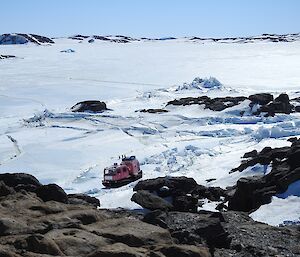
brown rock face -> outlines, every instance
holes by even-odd
[[[73,195],[67,196],[61,188],[53,184],[43,186],[36,182],[34,177],[15,174],[5,174],[0,181],[0,188],[2,193],[0,197],[0,256],[9,257],[27,257],[70,256],[74,257],[97,256],[129,256],[148,257],[155,256],[164,257],[176,255],[181,256],[211,257],[208,248],[201,246],[178,245],[168,230],[142,221],[129,213],[116,212],[104,210],[100,210],[96,208],[100,203],[94,198],[83,195]],[[34,192],[26,191],[25,181],[29,184],[34,184],[38,187]],[[23,183],[23,189],[18,192],[13,188],[18,188],[19,183]],[[10,187],[5,184],[4,180],[15,187]]]

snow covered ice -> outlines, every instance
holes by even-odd
[[[0,172],[24,172],[33,174],[43,183],[57,183],[69,193],[84,192],[99,198],[103,208],[125,207],[134,209],[141,208],[130,200],[135,182],[117,189],[104,189],[101,183],[103,168],[115,162],[120,154],[136,155],[141,162],[145,179],[168,175],[193,177],[197,182],[205,185],[226,187],[234,184],[241,177],[265,172],[263,167],[248,168],[245,172],[228,174],[230,170],[239,165],[241,156],[246,152],[268,146],[277,147],[287,145],[286,138],[300,135],[300,113],[288,115],[282,114],[267,118],[262,116],[240,115],[240,110],[248,111],[250,104],[246,101],[220,112],[215,112],[198,105],[183,106],[167,106],[168,113],[154,114],[135,112],[140,109],[164,108],[167,102],[178,98],[204,95],[215,97],[248,95],[258,92],[270,92],[277,96],[282,92],[287,92],[291,98],[300,96],[300,42],[273,43],[269,42],[258,42],[251,44],[225,44],[209,42],[203,44],[180,39],[153,41],[140,41],[124,44],[96,41],[91,44],[60,37],[53,45],[39,46],[32,44],[0,46],[0,54],[14,55],[19,58],[0,60]],[[254,219],[276,225],[291,219],[299,219],[299,186],[297,192],[284,198],[274,197],[270,205],[262,207],[251,215]],[[104,100],[110,110],[103,113],[72,113],[70,107],[83,100]],[[61,53],[62,49],[71,50],[72,54]],[[209,209],[215,204],[206,203]],[[288,207],[295,206],[293,211]],[[205,181],[214,178],[212,182]]]

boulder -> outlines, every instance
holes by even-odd
[[[273,116],[277,113],[280,113],[289,114],[292,112],[293,108],[294,107],[290,104],[289,97],[287,94],[280,94],[274,101],[261,107],[259,110],[259,112],[263,112],[267,113],[267,116]]]
[[[183,195],[179,196],[175,196],[173,199],[172,203],[175,211],[190,212],[197,212],[198,204],[198,198],[190,195]]]
[[[158,195],[161,192],[168,195],[163,195],[166,196],[175,195],[175,194],[179,195],[183,195],[192,192],[193,190],[197,185],[196,181],[192,178],[188,178],[183,176],[181,177],[161,177],[153,179],[150,179],[139,181],[136,185],[133,190],[135,191],[142,190],[155,191]]]
[[[230,239],[228,233],[224,229],[222,223],[224,220],[221,214],[217,213],[207,212],[194,213],[176,212],[161,212],[149,213],[144,217],[144,221],[154,224],[158,225],[163,224],[171,233],[172,237],[176,238],[181,244],[207,244],[209,247],[228,248],[230,244]]]
[[[174,208],[173,205],[160,197],[157,196],[153,194],[143,190],[139,190],[132,196],[131,200],[142,206],[144,208],[151,210],[170,210]]]
[[[250,101],[254,104],[265,105],[274,100],[273,95],[272,95],[268,93],[258,93],[260,94],[255,94],[251,95],[248,97]]]
[[[156,113],[167,113],[168,111],[169,110],[161,109],[143,109],[141,110],[140,111],[140,112],[145,113],[153,113],[151,114]]]
[[[224,229],[229,233],[231,240],[230,247],[230,251],[223,249],[215,249],[214,254],[215,257],[231,256],[240,257],[251,257],[260,256],[264,257],[275,256],[299,256],[299,247],[297,250],[297,236],[299,235],[299,231],[288,228],[280,228],[253,221],[246,213],[229,211],[222,214],[225,220],[222,224]]]
[[[100,207],[100,200],[94,197],[88,196],[90,195],[82,194],[68,194],[68,202],[71,204],[80,204],[87,205],[85,204],[92,205],[95,207]]]
[[[154,249],[154,252],[162,253],[164,257],[172,257],[176,256],[181,257],[211,257],[211,255],[208,248],[204,247],[204,246],[184,245],[164,245],[158,247]],[[161,256],[159,255],[158,255],[156,256]]]
[[[257,156],[258,154],[257,150],[253,150],[253,151],[245,153],[243,157],[241,158],[253,158]]]
[[[147,256],[146,252],[147,253],[146,249],[142,249],[138,248],[130,247],[125,244],[121,243],[114,243],[116,244],[108,245],[97,250],[93,253],[88,255],[87,257],[126,257],[145,257]]]
[[[26,239],[27,247],[26,247],[28,251],[35,252],[33,253],[47,254],[55,256],[59,256],[63,255],[63,254],[59,248],[53,240],[42,235],[38,234],[34,235],[32,235],[27,238]]]
[[[53,44],[54,42],[53,40],[47,37],[42,36],[34,34],[16,33],[12,33],[8,34],[4,34],[0,35],[0,45],[22,44],[32,43],[40,45],[43,44],[48,43]]]
[[[0,197],[9,195],[15,193],[15,190],[13,188],[9,187],[2,181],[0,181]]]
[[[41,183],[33,176],[29,174],[21,173],[3,173],[5,174],[0,174],[0,181],[3,181],[7,186],[15,188],[16,187],[20,185],[31,186],[35,187],[36,188],[41,186]]]
[[[300,141],[294,138],[290,140],[292,143],[291,147],[272,148],[268,147],[265,148],[255,156],[240,165],[236,170],[242,171],[247,168],[258,164],[267,165],[272,164],[272,171],[263,176],[257,176],[238,179],[234,192],[230,198],[228,206],[230,210],[241,211],[245,211],[247,212],[255,210],[264,204],[270,203],[272,196],[283,193],[287,190],[290,184],[300,180]]]
[[[199,199],[203,199],[206,198],[212,201],[221,201],[221,197],[226,197],[227,195],[225,190],[219,187],[206,187],[201,185],[197,185],[191,194]]]
[[[276,194],[276,187],[266,188],[266,181],[260,176],[254,176],[252,177],[242,178],[237,181],[236,190],[232,198],[229,199],[228,207],[230,210],[241,211],[252,211],[258,209],[262,204],[266,204],[271,202],[272,195]]]
[[[170,105],[183,106],[196,104],[200,105],[204,105],[205,108],[214,111],[221,111],[239,104],[248,98],[241,96],[236,97],[232,97],[228,96],[229,97],[223,97],[211,98],[207,96],[201,96],[199,97],[188,97],[172,100],[174,101],[169,101],[166,106]]]
[[[7,59],[12,58],[16,58],[16,56],[12,55],[0,55],[0,59]]]
[[[90,101],[86,101],[80,102],[76,104],[72,107],[71,106],[71,111],[74,112],[102,112],[106,110],[108,110],[106,104],[103,102],[96,100],[88,100]]]
[[[300,148],[296,148],[294,152],[293,150],[288,156],[288,157],[287,161],[291,168],[291,169],[295,169],[299,167],[300,167]]]
[[[64,190],[62,188],[55,184],[47,184],[49,185],[44,185],[39,187],[36,191],[37,196],[43,200],[44,202],[51,201],[51,200],[63,203],[68,203],[68,197]]]

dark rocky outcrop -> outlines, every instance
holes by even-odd
[[[156,225],[169,230],[172,236],[180,242],[193,245],[206,244],[209,248],[213,256],[217,257],[230,256],[248,257],[266,256],[298,256],[300,249],[298,245],[300,230],[293,227],[285,227],[281,228],[269,226],[269,225],[253,221],[246,213],[229,211],[221,213],[216,213],[205,211],[201,211],[198,213],[176,212],[165,212],[157,210],[146,214],[143,220],[148,223]]]
[[[0,181],[0,197],[9,195],[14,193],[15,192],[13,188],[9,187],[2,181]]]
[[[168,210],[173,209],[173,205],[168,202],[160,197],[156,196],[155,195],[143,190],[140,190],[134,194],[131,199],[133,201],[146,208],[150,210],[157,210],[155,209],[164,210]]]
[[[68,202],[61,199],[67,195],[61,188],[53,184],[42,186],[33,176],[22,174],[1,174],[0,185],[0,256],[20,257],[63,256],[74,256],[78,257],[93,256],[126,256],[149,257],[157,256],[162,257],[180,256],[193,257],[211,257],[209,249],[201,244],[194,245],[177,243],[177,238],[173,238],[169,230],[144,222],[136,215],[126,212],[103,210],[98,210],[99,202],[95,198],[79,194],[68,195]],[[23,189],[17,192],[16,188],[19,182],[26,186],[34,184],[38,187],[35,192],[27,191]],[[5,185],[4,180],[8,183],[12,186]]]
[[[64,190],[62,188],[55,184],[50,184],[46,185],[43,185],[36,189],[36,195],[41,198],[44,202],[51,201],[61,202],[64,203],[68,203],[68,197]]]
[[[200,185],[198,185],[194,179],[185,177],[160,177],[158,178],[139,181],[133,190],[138,192],[133,195],[132,200],[148,210],[171,210],[185,212],[196,212],[199,205],[199,200],[206,199],[206,198],[212,201],[220,201],[222,197],[226,196],[226,191],[218,187],[207,187]]]
[[[77,204],[88,205],[92,205],[96,207],[100,207],[100,200],[94,197],[88,196],[90,195],[80,194],[69,194],[67,195],[68,199],[68,202],[71,204]]]
[[[260,93],[258,94],[250,95],[249,97],[245,97],[241,96],[237,97],[225,97],[211,98],[207,96],[193,97],[187,97],[173,100],[168,102],[167,105],[184,106],[196,104],[200,105],[204,105],[204,109],[209,109],[213,111],[222,111],[226,109],[237,105],[247,99],[251,101],[249,105],[252,115],[260,115],[262,112],[266,116],[273,116],[281,113],[285,114],[289,114],[293,112],[300,112],[300,106],[293,106],[290,102],[289,96],[285,93],[281,94],[276,98],[274,99],[273,95],[269,93]],[[241,111],[240,115],[244,115],[245,111]],[[259,106],[258,110],[257,108],[253,109],[257,105]],[[292,100],[297,102],[297,98]]]
[[[181,256],[186,257],[205,257],[236,256],[240,257],[273,256],[298,256],[300,252],[299,242],[300,230],[293,226],[278,228],[253,221],[246,213],[228,211],[219,213],[206,211],[196,211],[186,207],[193,199],[197,199],[197,195],[209,195],[215,197],[224,193],[218,188],[204,188],[196,183],[193,179],[183,177],[175,178],[160,178],[141,182],[136,185],[137,194],[141,193],[144,188],[153,192],[152,197],[158,192],[173,197],[177,205],[185,204],[180,212],[168,209],[161,210],[157,209],[146,214],[140,214],[126,210],[105,210],[96,208],[97,202],[94,198],[78,194],[68,195],[68,203],[62,203],[60,198],[45,202],[34,192],[24,190],[16,191],[19,180],[26,186],[26,181],[30,184],[35,183],[38,191],[42,187],[46,192],[49,188],[36,183],[35,177],[17,174],[5,174],[6,181],[10,181],[10,186],[6,185],[3,180],[0,180],[0,188],[3,193],[0,197],[0,256],[20,257],[65,256],[89,257],[106,256],[163,257]],[[60,191],[60,188],[51,185],[50,189]],[[31,178],[27,180],[20,179],[20,177]]]
[[[171,101],[168,102],[167,105],[171,105],[182,106],[197,104],[200,105],[204,105],[205,108],[208,109],[215,111],[221,111],[227,108],[237,105],[243,101],[247,99],[247,97],[239,96],[241,97],[223,97],[211,98],[207,96],[201,96],[199,97],[187,97],[178,99]]]
[[[102,112],[108,110],[106,104],[103,102],[96,100],[88,100],[90,101],[86,101],[80,102],[76,104],[72,107],[71,106],[71,111],[74,112]]]
[[[51,39],[47,37],[39,35],[34,34],[16,33],[11,33],[9,34],[4,34],[0,35],[0,45],[20,44],[32,43],[40,45],[43,44],[54,44],[55,42]]]
[[[257,164],[266,165],[272,164],[272,171],[266,175],[242,178],[238,181],[232,196],[229,200],[229,204],[228,206],[231,210],[246,211],[246,212],[255,210],[264,204],[270,203],[273,195],[279,194],[284,192],[288,189],[289,185],[299,180],[300,180],[300,140],[292,139],[292,143],[291,147],[287,147],[275,148],[267,147],[255,155],[249,154],[249,153],[245,155],[250,157],[250,159],[243,161],[241,165],[232,171],[242,171],[247,168]]]
[[[268,93],[259,93],[257,94],[251,95],[248,97],[250,101],[254,104],[265,105],[269,103],[274,99],[273,95],[272,95]]]
[[[267,116],[273,116],[277,113],[282,113],[289,114],[292,112],[293,108],[293,107],[290,103],[289,96],[286,94],[280,94],[274,101],[268,104],[261,107],[258,112],[261,113],[259,112],[267,113]]]
[[[16,58],[16,56],[12,55],[0,55],[0,60],[3,59]]]
[[[21,185],[28,186],[32,186],[36,188],[41,186],[41,183],[33,176],[29,174],[23,173],[3,173],[5,174],[0,174],[0,181],[2,181],[8,186],[14,188]]]
[[[147,214],[144,218],[144,221],[157,225],[164,227],[171,231],[172,237],[176,238],[180,243],[189,244],[201,244],[205,243],[211,248],[229,248],[230,244],[230,239],[228,233],[224,229],[222,223],[224,220],[221,214],[217,213],[207,212],[194,213],[182,212],[168,212],[156,211]]]
[[[164,113],[168,112],[168,110],[162,109],[143,109],[141,110],[140,111],[140,112],[145,113],[153,113],[151,114],[156,113]]]
[[[299,229],[290,227],[280,228],[274,227],[261,223],[253,221],[246,213],[229,211],[221,214],[226,222],[222,223],[224,230],[228,233],[231,240],[229,249],[215,249],[214,253],[214,257],[232,256],[239,257],[254,257],[260,256],[265,257],[274,256],[299,256],[300,250],[296,242],[299,240]]]

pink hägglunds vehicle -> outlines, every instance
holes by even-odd
[[[104,186],[108,188],[119,187],[130,183],[141,178],[142,176],[142,170],[140,170],[140,165],[138,160],[137,160],[135,156],[129,156],[131,157],[126,157],[122,158],[122,160],[120,164],[115,163],[115,164],[111,166],[104,169],[104,177],[102,183]]]

